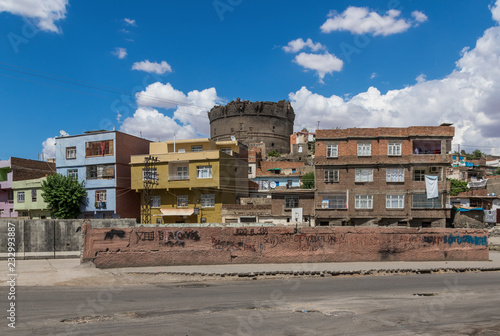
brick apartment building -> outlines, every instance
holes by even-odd
[[[316,179],[316,225],[366,225],[428,227],[445,227],[446,219],[450,217],[450,210],[446,208],[446,199],[449,195],[449,184],[446,179],[446,169],[451,165],[451,144],[455,129],[448,124],[434,127],[382,128],[360,128],[317,130],[316,135],[315,171]],[[427,199],[425,175],[438,176],[438,197]]]

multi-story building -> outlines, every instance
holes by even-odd
[[[56,169],[54,163],[12,157],[7,160],[0,160],[0,217],[17,217],[18,215],[14,208],[14,199],[13,182],[34,179],[55,173]]]
[[[148,152],[150,141],[117,131],[91,131],[80,135],[56,137],[56,161],[57,173],[74,178],[80,182],[84,181],[84,185],[87,192],[87,199],[81,210],[81,217],[86,218],[139,218],[140,212],[140,200],[137,194],[130,189],[130,156],[134,154],[143,154]]]
[[[385,225],[435,227],[444,227],[451,211],[445,206],[449,191],[449,183],[446,179],[446,169],[451,165],[451,144],[455,129],[447,124],[435,127],[379,128],[360,128],[317,130],[316,135],[315,170],[316,188],[316,225]],[[437,186],[438,197],[428,198],[426,191]]]
[[[154,167],[145,168],[145,155],[131,156],[132,189],[142,194],[145,187],[144,181],[153,180],[157,182],[151,191],[151,223],[222,223],[221,209],[223,204],[236,204],[238,198],[248,194],[248,148],[237,141],[214,141],[206,138],[202,139],[180,140],[151,143],[148,156],[155,158]]]
[[[41,219],[50,218],[51,214],[47,204],[42,197],[42,183],[46,180],[46,176],[42,178],[18,181],[13,182],[12,186],[14,193],[14,211],[18,213],[18,216],[33,219]]]

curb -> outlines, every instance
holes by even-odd
[[[423,274],[456,273],[499,272],[500,271],[500,267],[481,267],[477,268],[471,267],[465,268],[438,268],[416,269],[376,269],[364,270],[342,271],[271,271],[255,272],[223,273],[189,272],[146,272],[126,272],[127,274],[148,275],[159,275],[163,274],[172,275],[195,276],[200,276],[210,278],[243,278],[258,279],[259,277],[266,278],[270,278],[278,276],[311,277],[359,276],[382,275],[387,274],[400,275]]]

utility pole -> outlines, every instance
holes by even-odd
[[[158,162],[158,158],[150,155],[147,157],[145,157],[143,172],[143,190],[141,200],[141,224],[151,224],[151,196],[153,188],[158,185],[158,175],[156,167],[156,163]]]
[[[320,121],[317,121],[317,130],[319,130]]]

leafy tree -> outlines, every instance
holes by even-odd
[[[499,167],[495,169],[494,174],[496,175],[500,175],[500,167]]]
[[[310,172],[305,174],[302,176],[302,184],[301,188],[306,189],[312,189],[315,187],[315,183],[314,172]]]
[[[479,149],[475,149],[477,150],[474,150],[471,156],[471,159],[479,159],[484,156],[484,152],[483,154]]]
[[[453,196],[457,196],[459,193],[464,192],[469,190],[467,186],[467,181],[462,181],[455,179],[449,179],[450,181],[451,186],[450,189],[450,195]]]
[[[270,157],[279,157],[281,156],[280,153],[279,153],[275,150],[273,150],[269,152],[268,155]]]
[[[84,203],[85,198],[87,195],[83,182],[80,183],[76,180],[70,177],[67,177],[60,174],[55,174],[53,175],[49,175],[46,180],[42,184],[42,196],[44,200],[48,205],[51,212],[56,218],[61,218],[66,219],[73,218],[77,218],[80,212],[80,205]]]

